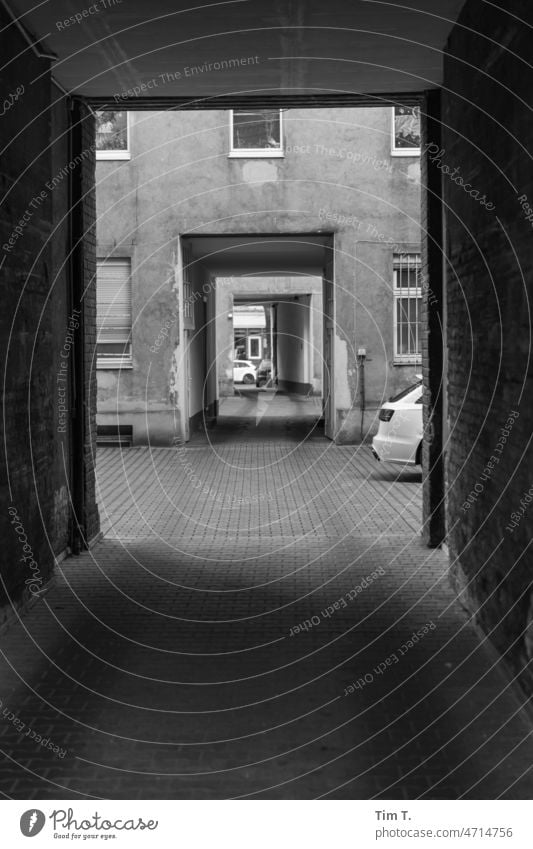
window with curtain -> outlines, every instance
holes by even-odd
[[[400,155],[419,155],[421,143],[420,116],[420,108],[417,106],[412,107],[406,106],[396,106],[392,108],[392,154],[397,156]]]
[[[279,156],[283,155],[282,146],[281,110],[231,110],[231,156]]]
[[[128,112],[123,110],[114,111],[96,111],[96,159],[130,159],[129,144],[129,127]]]
[[[97,260],[97,367],[118,368],[132,365],[131,337],[132,325],[132,306],[131,261],[128,257]]]

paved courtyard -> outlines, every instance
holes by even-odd
[[[518,697],[466,619],[448,586],[446,554],[425,548],[420,541],[421,486],[419,470],[403,471],[374,462],[368,447],[338,447],[323,438],[312,401],[245,393],[224,405],[218,427],[194,435],[186,448],[101,448],[98,459],[98,490],[104,538],[90,551],[60,563],[53,586],[22,620],[2,635],[0,734],[4,756],[1,785],[4,795],[16,798],[340,798],[530,798],[533,793],[533,740]]]

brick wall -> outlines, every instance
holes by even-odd
[[[94,285],[87,288],[79,314],[86,317],[87,337],[77,319],[73,279],[84,285],[94,274],[94,154],[79,168],[83,196],[81,221],[88,234],[81,249],[82,279],[74,278],[71,257],[72,234],[68,207],[76,176],[71,166],[73,159],[70,102],[51,81],[49,60],[36,56],[0,6],[4,68],[3,85],[9,106],[1,120],[3,154],[0,165],[0,257],[2,280],[2,309],[0,313],[1,362],[5,369],[3,384],[5,430],[2,434],[0,529],[3,550],[0,566],[0,624],[12,607],[38,597],[53,572],[55,558],[70,546],[73,539],[72,500],[75,467],[81,469],[84,538],[91,539],[98,531],[98,516],[94,502],[94,477],[92,469],[95,399],[94,368],[91,372],[91,353],[94,346],[95,306]],[[94,134],[92,117],[82,107],[84,144],[89,147]],[[72,420],[76,405],[82,412],[84,439],[80,444]],[[83,350],[84,382],[75,379],[75,364]]]
[[[74,455],[73,478],[76,549],[86,547],[99,532],[99,520],[95,497],[96,400],[96,232],[95,165],[95,122],[93,114],[81,100],[76,99],[72,104],[71,123],[71,156],[74,166],[71,176],[72,183],[71,214],[72,218],[71,257],[73,301],[80,313],[80,345],[76,353],[75,386],[76,403],[73,423],[76,449]]]
[[[61,99],[52,105],[59,92],[52,92],[48,61],[34,54],[4,12],[0,7],[0,23],[3,33],[3,88],[6,97],[18,91],[19,95],[2,117],[2,146],[7,145],[0,162],[1,221],[0,259],[2,263],[1,362],[5,369],[4,397],[5,411],[5,430],[2,455],[2,505],[0,510],[2,553],[0,604],[5,606],[11,601],[23,601],[44,586],[51,573],[55,556],[68,544],[68,492],[64,469],[70,462],[69,434],[58,436],[59,408],[56,377],[59,355],[65,337],[67,308],[64,273],[59,271],[60,259],[65,254],[66,234],[63,226],[55,227],[65,210],[65,185],[62,181],[52,192],[47,184],[66,156],[67,146],[64,140],[51,147],[52,127],[56,130],[66,118],[66,105]]]
[[[531,21],[531,4],[526,0],[510,0],[503,11],[480,0],[468,0],[450,38],[447,50],[442,105],[442,149],[428,165],[441,170],[446,208],[447,298],[449,448],[447,454],[449,540],[454,578],[464,603],[507,659],[529,693],[533,686],[533,675],[523,667],[533,657],[531,587],[533,555],[530,545],[533,509],[524,495],[533,484],[531,448],[533,386],[531,360],[531,303],[533,272],[533,230],[523,203],[533,204],[531,108],[533,101],[530,70],[525,63],[531,59],[531,35],[520,19]],[[460,174],[469,188],[454,182]]]
[[[422,151],[421,162],[421,184],[423,189],[421,197],[422,249],[422,301],[421,322],[424,393],[424,437],[422,457],[423,485],[423,538],[429,546],[438,546],[443,542],[445,535],[444,456],[443,447],[443,384],[442,380],[444,364],[443,347],[443,237],[442,214],[442,178],[440,172],[431,165],[428,153],[435,145],[440,148],[442,132],[441,119],[441,96],[439,91],[431,91],[426,94],[421,113]]]

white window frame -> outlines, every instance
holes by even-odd
[[[248,112],[261,111],[252,109],[248,110],[243,109],[241,110],[230,110],[229,135],[229,145],[230,151],[228,158],[284,158],[283,118],[281,108],[279,111],[280,142],[280,148],[233,148],[233,119],[234,111],[250,111]]]
[[[132,351],[132,329],[133,317],[131,312],[130,317],[130,327],[128,339],[129,343],[129,352],[121,357],[113,356],[108,357],[97,354],[97,361],[96,365],[97,369],[129,369],[133,368]],[[114,260],[124,262],[129,264],[130,304],[132,304],[132,286],[131,257],[103,257],[97,259],[97,269],[100,264],[110,263]],[[96,285],[98,294],[98,276],[97,274]],[[97,325],[97,347],[98,345],[98,331],[99,329]]]
[[[131,158],[130,142],[131,136],[131,124],[130,111],[124,110],[114,110],[117,111],[126,111],[126,115],[127,121],[126,125],[127,135],[127,145],[126,150],[96,150],[96,160],[130,160]]]
[[[249,335],[247,341],[248,359],[260,359],[262,356],[262,346],[261,342],[262,338],[260,335]],[[252,355],[251,350],[251,345],[252,341],[256,341],[258,346],[259,352],[257,355]]]
[[[421,148],[399,148],[395,147],[395,142],[396,138],[395,131],[395,108],[393,105],[391,108],[391,156],[396,157],[419,157],[421,154]]]
[[[421,316],[422,302],[422,286],[420,282],[421,256],[419,252],[406,253],[393,254],[393,337],[394,355],[393,359],[395,364],[420,364],[422,360],[422,353],[404,353],[398,351],[398,325],[397,314],[399,301],[406,298],[419,300],[418,312]],[[419,285],[404,287],[398,285],[399,276],[398,272],[406,266],[413,273],[416,284],[418,270],[418,279]],[[419,323],[418,323],[415,336],[417,348],[421,349],[421,341],[419,337]]]

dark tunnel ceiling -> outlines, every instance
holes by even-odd
[[[209,5],[160,0],[93,0],[89,3],[72,0],[48,0],[37,5],[31,0],[10,0],[8,5],[43,48],[56,54],[53,75],[67,91],[90,97],[113,99],[138,86],[152,84],[138,95],[143,99],[201,98],[291,94],[376,93],[418,92],[441,84],[443,48],[464,0],[410,0],[404,3],[379,0],[301,0],[266,3],[262,0],[230,0]],[[67,20],[92,8],[80,22]]]

